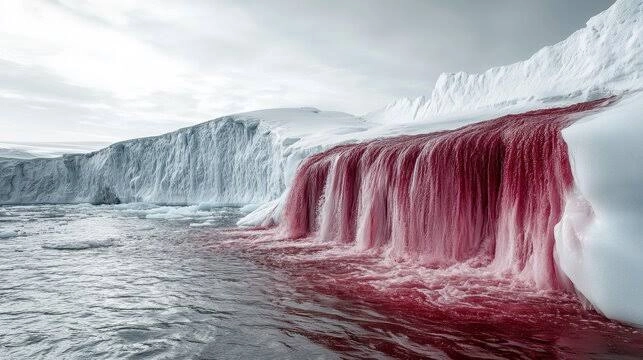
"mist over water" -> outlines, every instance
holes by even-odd
[[[493,284],[487,279],[435,272],[424,268],[382,263],[377,256],[353,253],[349,247],[332,247],[307,239],[296,241],[264,241],[271,232],[228,230],[242,214],[237,208],[162,207],[140,204],[113,206],[67,205],[12,206],[0,208],[0,228],[8,235],[0,240],[0,278],[0,358],[23,358],[238,358],[285,359],[317,358],[508,357],[516,358],[592,356],[614,358],[634,358],[643,351],[643,337],[638,330],[607,320],[595,312],[585,310],[573,297],[552,293],[536,293],[520,289],[502,290],[502,284]]]

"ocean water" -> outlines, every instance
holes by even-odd
[[[573,296],[510,287],[502,281],[458,272],[437,272],[404,264],[383,264],[379,257],[311,240],[273,242],[272,230],[242,231],[233,228],[242,212],[234,207],[176,207],[134,204],[117,206],[65,205],[11,206],[0,207],[0,359],[106,359],[117,358],[148,359],[189,358],[200,359],[479,358],[562,358],[635,359],[643,356],[643,335],[636,328],[610,321],[586,308]]]

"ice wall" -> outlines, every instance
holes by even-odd
[[[578,290],[595,306],[609,317],[643,326],[643,260],[643,190],[643,140],[643,94],[638,93],[599,113],[585,118],[563,131],[564,138],[568,145],[573,167],[576,189],[569,195],[562,219],[556,230],[556,247],[561,268],[573,282]]]
[[[50,159],[0,160],[0,203],[76,203],[81,202],[104,203],[143,201],[161,203],[184,204],[207,202],[218,203],[253,203],[266,201],[276,198],[284,191],[286,182],[301,158],[307,154],[303,151],[293,153],[291,148],[303,136],[327,126],[339,131],[345,127],[355,130],[361,122],[348,114],[333,112],[322,112],[316,109],[304,108],[300,109],[275,109],[229,116],[160,136],[121,142],[89,154],[71,155]]]
[[[590,19],[586,27],[575,32],[562,42],[543,48],[527,60],[510,65],[493,68],[479,74],[455,73],[443,74],[439,77],[429,98],[421,97],[414,100],[402,99],[366,116],[373,121],[380,123],[395,123],[433,120],[465,113],[490,111],[497,114],[518,109],[541,108],[584,101],[643,89],[643,2],[639,0],[619,0],[608,9]]]

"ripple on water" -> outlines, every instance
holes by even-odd
[[[106,248],[118,245],[114,240],[110,239],[103,241],[83,241],[73,242],[51,243],[43,244],[41,247],[44,249],[51,250],[74,251],[92,249],[102,248]]]
[[[19,236],[20,233],[16,230],[0,230],[0,239],[6,239],[15,237]]]

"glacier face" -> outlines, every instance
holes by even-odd
[[[5,203],[65,203],[88,202],[97,203],[145,201],[167,203],[191,203],[197,201],[231,202],[264,200],[283,189],[283,181],[273,167],[278,164],[275,159],[276,149],[269,134],[262,134],[256,125],[225,118],[221,120],[182,130],[158,137],[118,143],[96,152],[78,155],[66,155],[59,158],[16,161],[6,161],[0,164],[0,202]]]
[[[430,97],[420,97],[416,99],[402,99],[366,116],[374,122],[381,123],[419,122],[449,117],[459,114],[477,112],[490,112],[492,116],[504,115],[509,112],[569,104],[643,89],[643,3],[639,0],[619,0],[608,9],[590,19],[586,27],[575,32],[562,42],[543,48],[527,60],[510,65],[493,68],[479,74],[469,74],[464,72],[443,74],[438,78]]]
[[[643,143],[641,139],[643,127],[640,117],[643,112],[643,92],[639,92],[600,112],[582,119],[572,126],[564,130],[563,134],[572,160],[576,191],[568,196],[562,219],[556,227],[556,249],[560,266],[581,293],[596,307],[610,318],[643,326],[643,288],[641,284],[643,245],[641,238],[643,231],[643,193],[640,188],[643,181]]]
[[[300,138],[314,131],[320,126],[332,126],[336,129],[358,129],[361,121],[347,114],[303,108],[267,110],[225,117],[160,136],[122,142],[88,154],[66,155],[58,158],[0,161],[0,203],[70,203],[89,202],[93,203],[144,202],[187,204],[207,202],[221,204],[262,202],[276,198],[284,191],[287,178],[299,161],[288,161],[293,157],[305,157],[305,153],[293,153],[290,149]]]

